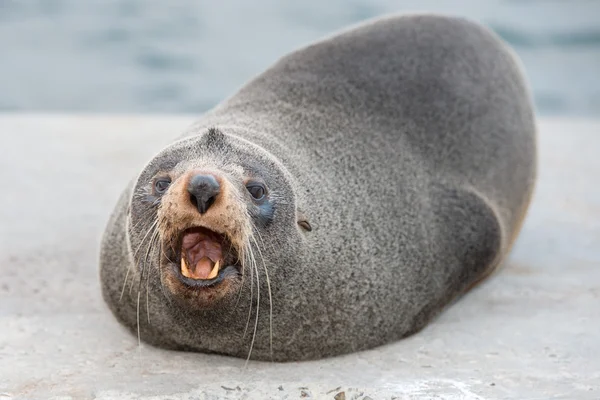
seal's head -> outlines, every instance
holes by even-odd
[[[159,153],[147,165],[138,178],[131,201],[128,222],[128,236],[135,264],[142,267],[142,274],[156,273],[166,297],[189,310],[213,309],[236,299],[243,285],[245,276],[255,274],[267,263],[271,269],[290,262],[279,258],[294,253],[293,248],[300,233],[295,215],[294,194],[285,170],[272,155],[254,144],[216,129],[208,129],[202,133],[176,142]],[[292,250],[274,252],[275,248]]]

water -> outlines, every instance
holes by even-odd
[[[287,52],[331,32],[362,20],[391,12],[414,11],[435,11],[467,16],[489,25],[512,45],[522,59],[533,88],[537,109],[543,115],[600,116],[600,0],[538,0],[399,1],[383,0],[307,0],[300,1],[266,0],[203,1],[196,0],[0,0],[0,110],[104,112],[184,112],[199,113],[211,107]]]

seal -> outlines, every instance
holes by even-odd
[[[283,361],[318,359],[373,348],[416,333],[452,302],[492,272],[506,257],[526,215],[536,178],[536,129],[534,111],[525,75],[513,51],[491,31],[477,23],[453,16],[415,14],[387,16],[358,24],[288,54],[204,115],[149,161],[123,193],[109,221],[101,244],[100,275],[104,299],[118,320],[146,343],[168,349],[220,354],[249,359]]]

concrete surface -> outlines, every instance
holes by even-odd
[[[600,121],[544,120],[540,123],[540,179],[532,207],[518,242],[504,268],[449,309],[424,331],[406,340],[367,352],[316,362],[282,364],[250,363],[245,369],[243,360],[163,351],[141,344],[117,324],[102,302],[97,277],[98,240],[109,213],[120,191],[145,160],[193,120],[189,117],[82,116],[0,114],[0,399],[59,399],[167,399],[266,398],[369,399],[600,399]]]

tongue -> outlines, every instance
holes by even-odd
[[[214,264],[211,259],[207,257],[204,257],[198,261],[193,272],[193,277],[196,279],[209,279],[209,275],[210,275],[213,268]]]
[[[222,256],[222,250],[219,238],[212,232],[204,230],[196,230],[185,234],[183,238],[182,249],[182,254],[181,271],[183,275],[189,278],[205,280],[208,279],[214,279],[218,273]]]

